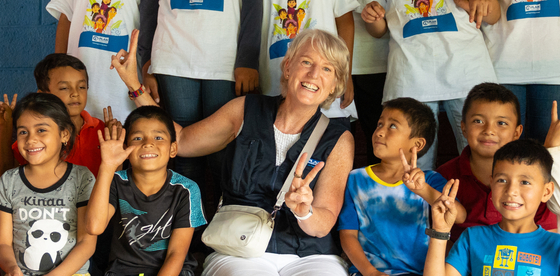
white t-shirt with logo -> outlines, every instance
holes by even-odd
[[[388,27],[390,32],[388,73],[385,85],[383,101],[394,99],[400,97],[411,97],[423,102],[447,100],[465,97],[474,86],[483,82],[497,82],[496,78],[481,30],[477,30],[475,22],[469,24],[469,17],[466,11],[456,5],[453,0],[377,0],[385,8]]]
[[[500,0],[501,12],[501,19],[495,25],[483,25],[483,30],[487,47],[493,62],[499,83],[514,84],[532,84],[530,83],[560,85],[560,1],[556,0],[531,1],[523,0]]]
[[[130,34],[135,28],[139,28],[139,13],[138,6],[141,0],[51,0],[45,9],[58,20],[61,14],[65,14],[71,23],[68,41],[67,53],[80,59],[86,66],[89,78],[88,101],[85,109],[94,117],[103,119],[103,108],[111,105],[114,117],[123,122],[131,111],[137,107],[128,97],[128,89],[115,70],[110,70],[111,62],[111,56],[116,54],[122,49],[128,50]]]
[[[237,51],[237,43],[240,20],[241,0],[160,0],[159,4],[157,28],[153,40],[150,73],[154,73],[198,79],[235,81],[234,76],[234,68]]]

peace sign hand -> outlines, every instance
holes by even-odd
[[[0,125],[6,125],[9,127],[13,127],[11,126],[12,122],[12,112],[15,108],[16,103],[17,99],[17,94],[14,94],[14,96],[11,102],[10,102],[7,94],[4,94],[4,102],[0,102]]]
[[[402,179],[404,184],[412,191],[416,193],[421,190],[425,187],[425,177],[424,173],[421,169],[417,168],[417,147],[412,147],[412,153],[411,164],[409,165],[405,155],[402,149],[399,150],[404,170],[403,178]]]
[[[98,130],[98,137],[100,144],[101,154],[102,160],[102,164],[112,169],[114,168],[115,170],[127,159],[130,154],[137,146],[128,146],[125,150],[123,146],[125,138],[125,134],[126,130],[122,128],[122,132],[117,139],[117,125],[112,125],[112,131],[110,131],[108,127],[105,127],[104,132],[104,137],[101,130]]]
[[[447,183],[444,187],[441,196],[433,203],[432,208],[432,215],[433,229],[439,232],[450,232],[451,229],[456,219],[458,213],[457,208],[454,203],[457,193],[459,186],[459,180],[451,179]]]
[[[310,188],[309,185],[324,166],[324,162],[318,163],[308,174],[305,179],[302,177],[303,171],[306,165],[307,153],[303,153],[297,165],[295,172],[295,176],[290,187],[290,191],[286,193],[285,198],[285,202],[287,207],[298,216],[302,217],[308,214],[311,205],[313,201],[313,192]]]
[[[111,132],[113,129],[113,125],[117,126],[116,131],[117,129],[117,138],[120,138],[123,128],[122,123],[115,118],[113,116],[111,105],[106,108],[103,108],[103,110],[105,125],[109,130]]]

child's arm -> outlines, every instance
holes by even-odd
[[[558,120],[557,103],[555,100],[552,104],[551,115],[551,124],[545,140],[544,145],[549,151],[555,161],[554,161],[551,173],[552,175],[554,186],[553,196],[549,200],[547,203],[548,208],[557,215],[560,215],[560,186],[557,184],[560,179],[560,163],[555,160],[560,160],[560,120]]]
[[[0,156],[3,158],[0,158],[0,176],[6,171],[17,166],[14,159],[11,146],[12,139],[13,127],[12,112],[15,107],[17,98],[17,94],[15,94],[13,98],[11,104],[7,96],[8,95],[4,94],[4,102],[0,102]]]
[[[442,194],[432,206],[432,219],[433,229],[438,232],[445,233],[449,233],[455,221],[457,214],[456,206],[453,204],[455,200],[459,185],[459,181],[453,179],[448,181],[443,190]],[[425,263],[424,272],[424,276],[460,276],[461,274],[454,267],[447,263],[445,263],[445,254],[447,241],[434,238],[430,238],[428,250]]]
[[[184,262],[189,249],[192,238],[194,232],[194,228],[178,228],[174,229],[172,233],[170,238],[166,256],[164,263],[159,272],[157,276],[179,275],[183,267]]]
[[[340,108],[345,108],[351,104],[353,100],[354,96],[354,89],[352,79],[352,61],[354,38],[354,22],[353,18],[352,11],[351,11],[335,19],[337,28],[337,33],[345,42],[349,51],[349,73],[346,90],[343,96],[343,98],[340,104]]]
[[[419,168],[417,168],[417,149],[415,146],[412,150],[411,166],[409,165],[407,160],[401,148],[400,150],[401,160],[404,168],[403,183],[413,192],[421,197],[433,207],[436,201],[440,197],[442,193],[441,193],[429,185],[425,181],[425,175],[423,171]],[[455,221],[458,223],[463,223],[466,219],[466,211],[464,207],[458,201],[454,201],[454,204],[457,211],[457,217]]]
[[[476,21],[476,27],[479,29],[483,21],[491,25],[495,24],[499,20],[501,16],[501,9],[499,4],[497,0],[454,0],[456,5],[464,9],[469,15],[469,22],[473,22]]]
[[[67,53],[68,41],[70,26],[71,22],[68,20],[67,16],[63,13],[61,13],[59,19],[57,26],[56,36],[55,41],[55,53]]]
[[[240,23],[237,47],[237,53],[234,72],[235,82],[235,92],[237,96],[244,95],[251,91],[255,90],[259,85],[259,75],[257,70],[259,65],[260,44],[261,38],[261,30],[263,10],[263,4],[261,0],[242,0],[241,11],[241,19]]]
[[[366,5],[361,14],[362,19],[365,21],[367,30],[370,35],[376,38],[380,38],[386,33],[388,29],[387,27],[387,23],[385,19],[385,10],[377,1],[372,1]]]
[[[94,235],[99,235],[103,233],[109,222],[115,212],[114,206],[109,203],[109,199],[111,183],[115,172],[119,165],[123,163],[135,147],[134,145],[123,149],[125,131],[123,128],[121,136],[117,138],[116,126],[113,126],[113,130],[111,134],[106,126],[105,131],[105,139],[102,133],[98,130],[98,136],[100,144],[102,160],[95,185],[94,185],[87,208],[86,221],[86,225],[87,233]]]
[[[377,270],[370,262],[367,258],[361,245],[358,239],[358,230],[339,230],[341,244],[344,251],[354,266],[359,270],[362,275],[367,276],[389,276],[384,273]]]
[[[97,237],[86,233],[85,228],[85,224],[86,206],[78,208],[77,238],[77,242],[76,244],[64,259],[60,265],[46,275],[48,276],[63,275],[72,275],[80,269],[89,259],[93,254],[95,250]]]
[[[7,273],[6,276],[24,276],[21,270],[18,266],[14,253],[13,248],[13,233],[12,214],[0,210],[0,269]]]

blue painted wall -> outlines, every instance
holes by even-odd
[[[0,93],[9,95],[11,100],[13,93],[18,93],[20,96],[37,90],[33,74],[33,70],[36,64],[46,55],[54,52],[54,48],[57,20],[46,11],[45,7],[49,0],[20,0],[16,1],[6,0],[0,0],[2,4],[2,15],[0,18]]]

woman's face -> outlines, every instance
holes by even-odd
[[[300,102],[309,105],[317,106],[324,102],[331,93],[333,93],[337,83],[334,66],[312,47],[310,42],[306,42],[298,51],[291,60],[288,60],[284,71],[283,77],[288,77],[287,93],[285,97],[295,97]]]

